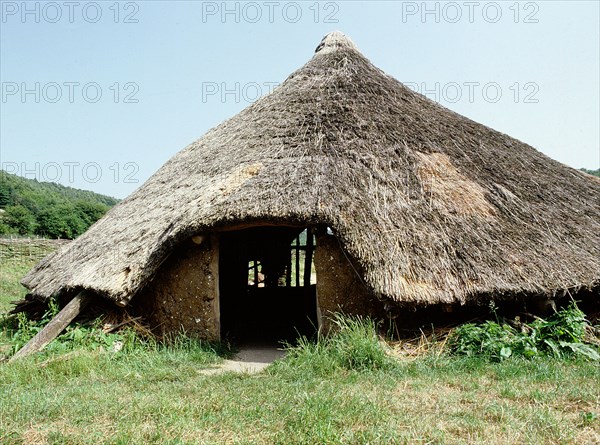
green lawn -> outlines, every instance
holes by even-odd
[[[513,358],[495,364],[478,358],[458,358],[432,352],[417,358],[391,359],[377,342],[356,337],[339,345],[339,358],[320,344],[292,350],[286,358],[257,375],[203,375],[200,371],[222,359],[212,347],[189,339],[170,346],[142,343],[124,333],[125,348],[118,352],[110,352],[110,341],[104,345],[87,342],[84,349],[57,342],[41,354],[15,363],[0,363],[0,444],[439,444],[600,444],[600,367],[597,362],[544,359],[528,360]],[[4,312],[8,301],[23,295],[17,281],[33,262],[16,254],[2,264],[1,300]],[[11,330],[0,327],[0,348],[11,344]],[[358,363],[346,361],[360,356]]]
[[[599,366],[584,362],[573,363],[548,360],[541,362],[508,361],[497,364],[484,363],[476,359],[424,359],[402,363],[393,369],[373,372],[338,371],[324,375],[319,373],[298,373],[285,362],[274,365],[264,374],[204,376],[198,372],[211,360],[210,354],[203,355],[158,351],[153,353],[105,353],[89,352],[45,365],[36,360],[0,366],[0,442],[4,444],[54,443],[59,444],[202,443],[313,444],[406,443],[459,444],[592,444],[600,439],[598,387],[600,379]]]

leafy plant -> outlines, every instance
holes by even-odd
[[[56,302],[51,300],[48,308],[41,319],[36,321],[28,319],[25,313],[19,313],[13,316],[8,315],[4,315],[0,322],[0,327],[7,335],[9,339],[12,353],[11,355],[15,353],[40,331],[60,310]]]
[[[584,339],[587,322],[585,318],[585,314],[577,307],[574,302],[568,307],[559,311],[547,320],[538,319],[531,324],[532,334],[539,340],[541,349],[547,353],[556,357],[560,358],[571,355],[581,355],[593,360],[600,360],[600,356],[597,350],[590,345],[586,344]]]
[[[67,327],[65,331],[49,344],[45,349],[48,353],[60,353],[78,349],[89,350],[95,350],[101,348],[108,350],[118,350],[130,348],[139,340],[133,331],[124,330],[114,333],[105,333],[101,328],[101,320],[98,319],[91,323],[85,324],[76,323]],[[29,320],[25,313],[19,313],[14,316],[4,316],[0,324],[0,328],[4,331],[10,345],[9,352],[11,356],[20,349],[44,327],[59,312],[60,308],[56,302],[51,299],[48,309],[40,320]]]
[[[115,332],[106,333],[102,328],[104,321],[101,317],[90,322],[75,323],[67,327],[64,332],[46,346],[40,356],[59,355],[74,351],[81,352],[88,351],[122,352],[124,356],[131,358],[137,354],[158,353],[165,359],[171,358],[176,361],[185,356],[189,360],[199,363],[206,363],[213,362],[218,357],[227,357],[232,353],[226,345],[216,342],[208,342],[188,335],[184,332],[171,336],[166,337],[159,341],[155,337],[140,335],[135,329],[125,328]],[[13,355],[41,330],[61,309],[55,301],[50,301],[49,308],[40,320],[29,320],[24,312],[11,316],[5,315],[0,318],[0,331],[4,345],[3,351],[9,355]]]
[[[496,361],[502,360],[512,356],[521,356],[527,358],[531,358],[543,355],[549,355],[558,358],[564,358],[572,356],[582,356],[592,360],[600,360],[600,355],[595,347],[585,343],[585,334],[587,323],[585,315],[573,302],[570,306],[557,312],[546,320],[538,319],[528,325],[524,325],[520,331],[506,323],[489,321],[479,324],[465,324],[455,329],[449,338],[448,345],[451,353],[458,355],[480,355]]]

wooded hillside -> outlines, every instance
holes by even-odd
[[[600,177],[600,169],[593,170],[589,170],[584,168],[581,168],[580,170],[591,175],[595,176]]]
[[[89,191],[68,187],[58,184],[23,178],[0,170],[0,235],[12,234],[25,235],[39,235],[51,238],[73,239],[80,235],[91,225],[105,214],[107,210],[119,201],[114,198]]]

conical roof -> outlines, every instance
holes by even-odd
[[[348,256],[359,266],[367,286],[380,296],[404,303],[470,302],[492,295],[549,294],[575,288],[600,285],[600,180],[550,159],[528,145],[453,112],[416,93],[372,65],[342,33],[334,32],[325,37],[311,60],[287,78],[278,88],[210,131],[170,159],[150,179],[71,244],[43,260],[22,281],[35,296],[46,297],[69,290],[90,289],[125,305],[153,274],[176,245],[196,233],[240,224],[269,223],[323,224],[331,227]]]

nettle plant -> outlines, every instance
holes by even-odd
[[[460,326],[453,331],[448,340],[448,346],[451,353],[456,355],[481,356],[498,361],[514,356],[529,358],[544,356],[552,356],[558,358],[567,358],[580,356],[592,360],[600,360],[598,347],[586,342],[586,330],[589,325],[583,313],[574,302],[567,307],[558,311],[547,319],[537,319],[531,323],[521,325],[519,330],[496,317],[496,321],[489,321],[479,324],[468,323]],[[490,309],[496,316],[496,309],[492,302]]]
[[[45,348],[46,353],[61,353],[79,349],[93,350],[98,349],[110,350],[130,347],[135,341],[135,332],[125,329],[119,332],[109,333],[102,331],[102,319],[97,319],[87,323],[75,323],[67,327],[64,332]],[[40,320],[30,320],[25,313],[19,313],[14,316],[6,316],[0,322],[0,329],[4,334],[4,338],[10,346],[10,356],[15,353],[40,331],[61,309],[55,301],[51,299],[48,309]]]

